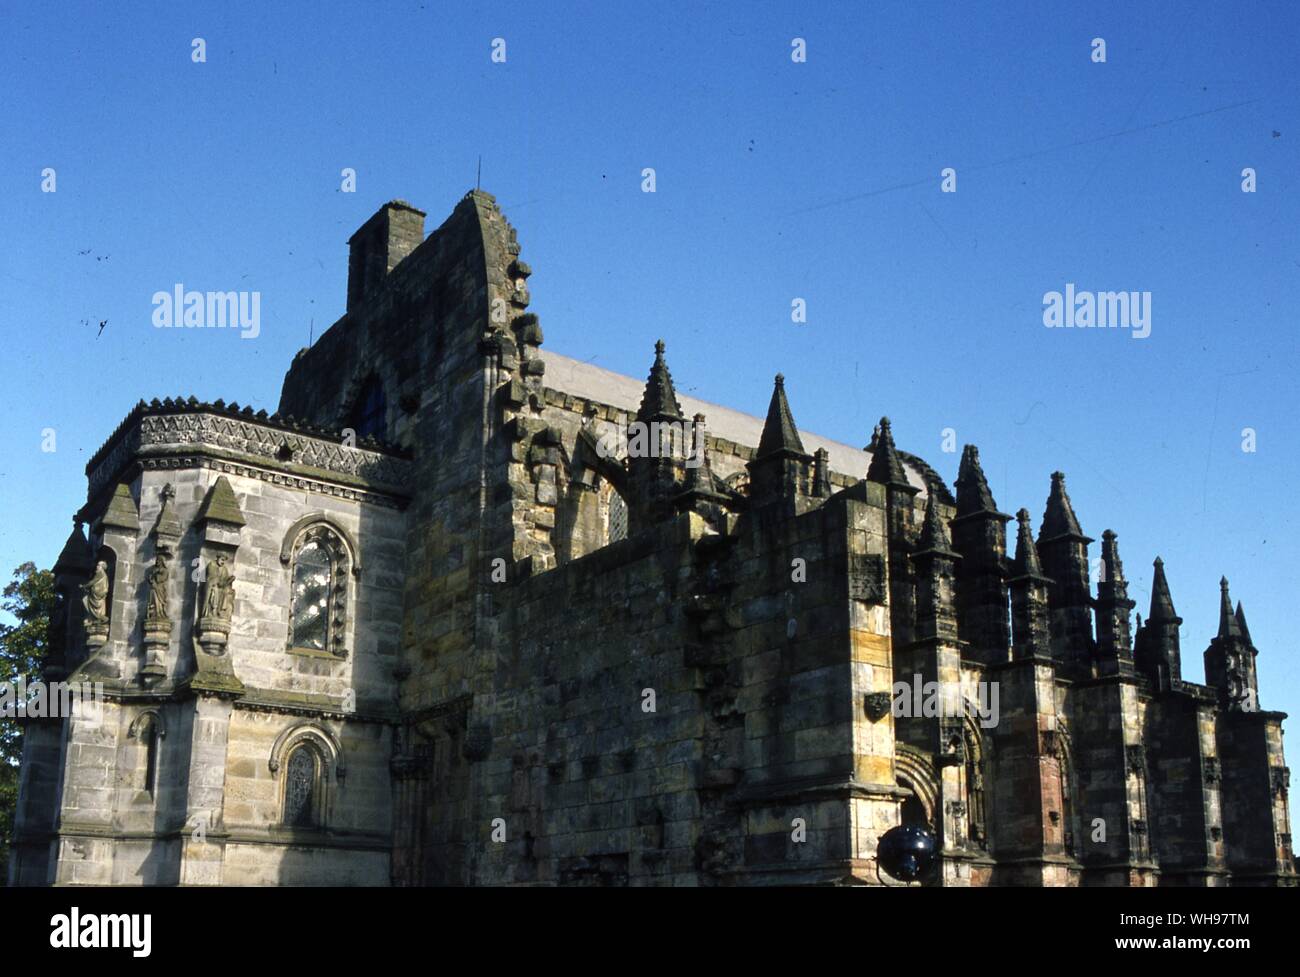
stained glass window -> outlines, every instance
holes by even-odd
[[[329,620],[329,603],[332,568],[331,558],[325,547],[315,542],[309,542],[299,550],[294,564],[291,605],[291,646],[324,651],[327,647]]]
[[[294,750],[289,759],[286,771],[285,804],[284,824],[296,827],[307,827],[312,825],[314,816],[313,808],[317,774],[316,760],[312,748],[304,746]]]

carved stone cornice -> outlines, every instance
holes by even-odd
[[[411,481],[411,461],[394,450],[376,445],[345,446],[338,436],[310,429],[310,433],[249,414],[233,416],[212,408],[170,411],[140,407],[133,413],[86,468],[93,499],[135,459],[145,468],[195,467],[199,458],[245,467],[257,476],[316,485],[332,483],[334,475],[355,494],[404,493]]]

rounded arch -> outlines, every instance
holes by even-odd
[[[319,751],[324,765],[325,781],[332,772],[334,779],[343,782],[346,773],[345,756],[340,742],[333,732],[318,722],[305,720],[286,727],[274,741],[267,764],[272,773],[278,773],[291,752],[301,744],[308,743]]]
[[[896,748],[895,761],[897,779],[904,782],[914,793],[924,808],[929,822],[934,825],[939,795],[939,783],[932,759],[926,754],[911,745],[899,743]]]
[[[134,750],[123,751],[118,761],[127,767],[119,772],[124,776],[124,782],[132,784],[136,789],[147,793],[150,797],[155,796],[159,783],[161,744],[166,735],[166,727],[160,711],[153,709],[146,709],[131,722],[127,731],[127,738],[136,742]]]
[[[143,712],[132,721],[128,728],[128,738],[136,739],[155,734],[161,738],[166,738],[166,726],[160,711],[151,709]]]
[[[562,559],[576,559],[627,535],[627,477],[622,461],[616,456],[617,439],[611,439],[610,431],[598,438],[596,425],[589,422],[579,432],[567,467],[568,487],[557,523],[559,530],[559,549]]]
[[[968,756],[971,761],[982,765],[985,758],[985,749],[983,731],[980,725],[975,718],[978,713],[978,706],[971,698],[966,698],[962,725],[963,739]]]

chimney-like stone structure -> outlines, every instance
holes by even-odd
[[[354,233],[348,242],[350,250],[347,295],[347,311],[351,312],[379,289],[391,271],[423,242],[425,213],[400,200],[393,200],[385,204]]]

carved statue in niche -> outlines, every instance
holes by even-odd
[[[155,564],[147,574],[148,590],[146,617],[146,622],[170,622],[167,588],[168,570],[165,556],[160,554],[156,558]]]
[[[110,586],[106,561],[97,562],[95,570],[90,580],[80,586],[84,596],[82,601],[85,612],[84,624],[87,629],[97,626],[103,626],[108,624],[107,607]]]
[[[233,610],[234,597],[233,588],[234,576],[226,567],[227,558],[225,554],[221,554],[207,564],[205,576],[205,588],[202,606],[202,617],[219,621],[229,621]]]

